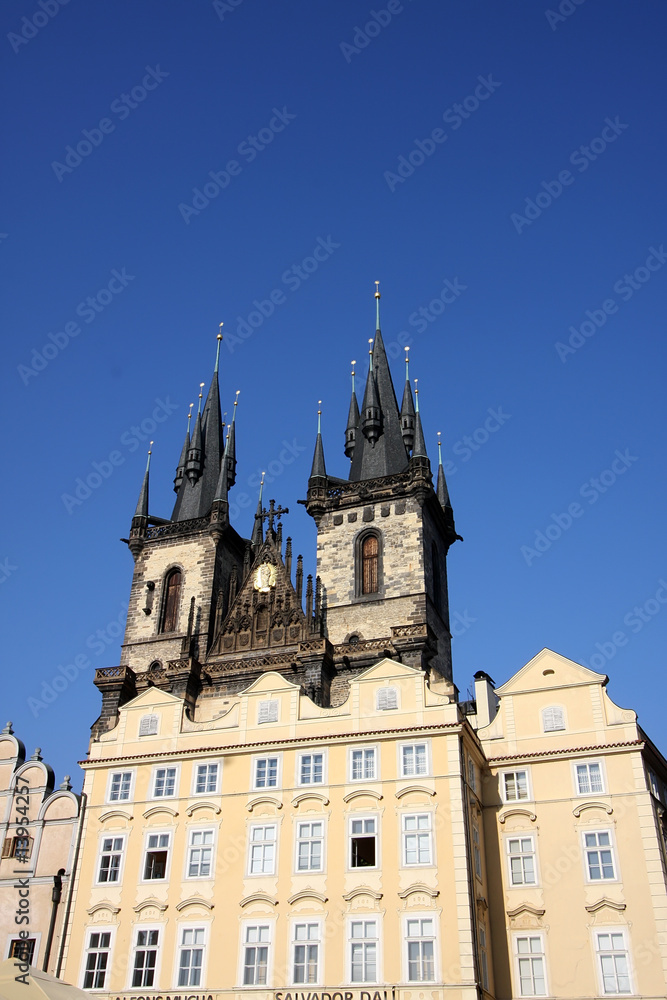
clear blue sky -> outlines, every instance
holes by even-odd
[[[11,0],[2,7],[5,206],[0,224],[4,266],[5,340],[2,394],[6,437],[0,599],[4,622],[2,712],[31,750],[39,744],[61,778],[84,755],[100,702],[92,669],[119,663],[118,621],[129,592],[133,561],[124,545],[145,462],[147,436],[155,437],[151,513],[169,517],[174,498],[171,486],[191,400],[212,371],[218,323],[226,322],[221,372],[224,410],[238,397],[238,482],[231,496],[237,529],[249,535],[259,471],[273,470],[266,494],[290,508],[289,531],[313,571],[315,528],[296,501],[305,496],[320,397],[328,469],[344,477],[343,432],[348,408],[350,359],[363,359],[374,324],[373,281],[382,280],[383,331],[401,386],[403,343],[408,342],[433,462],[440,429],[461,542],[449,554],[456,679],[463,695],[478,668],[502,682],[544,646],[609,673],[612,698],[638,710],[643,727],[660,743],[664,724],[664,648],[667,625],[664,496],[666,220],[664,191],[665,5],[657,0],[590,0],[550,8],[534,2],[407,0],[366,4],[349,0],[109,2]],[[46,709],[29,707],[77,656],[87,664]],[[67,499],[96,468],[108,473],[80,504]]]

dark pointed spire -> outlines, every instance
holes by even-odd
[[[174,490],[177,494],[185,476],[185,470],[190,444],[190,424],[194,402],[189,405],[188,421],[185,438],[174,480]]]
[[[451,510],[451,504],[447,487],[442,459],[441,444],[441,432],[438,432],[438,471],[436,492],[438,500],[443,509],[449,507]]]
[[[195,420],[195,426],[191,439],[185,469],[185,473],[191,485],[194,485],[198,480],[202,470],[202,454],[203,448],[202,444],[203,440],[201,414],[201,403],[203,395],[203,387],[205,383],[203,381],[200,385],[198,411]]]
[[[379,290],[376,286],[376,330],[359,425],[360,431],[356,436],[349,479],[355,481],[391,475],[406,471],[408,458],[402,436],[399,411],[386,353],[380,328],[379,309]]]
[[[352,392],[347,425],[345,435],[345,456],[352,459],[354,451],[360,415],[355,388],[355,369],[356,361],[353,360],[351,376],[352,380]]]
[[[405,347],[405,356],[406,378],[400,416],[401,422],[401,432],[406,449],[410,452],[413,448],[415,433],[415,411],[409,377],[409,347]]]
[[[413,459],[419,458],[428,459],[419,409],[418,387],[417,389],[418,380],[415,378],[415,433],[412,454]]]
[[[143,517],[148,518],[149,492],[149,473],[153,441],[151,441],[149,447],[146,466],[143,480],[134,517]]]
[[[132,519],[128,546],[135,560],[137,559],[143,548],[148,525],[149,497],[149,473],[153,442],[151,440],[148,452],[146,467],[136,508],[135,513]]]
[[[318,408],[318,428],[312,466],[310,475],[310,479],[317,478],[321,478],[326,479],[326,471],[323,446],[321,431],[321,408]],[[318,407],[321,407],[321,399],[318,403]]]
[[[263,530],[262,507],[262,502],[264,479],[264,471],[261,478],[258,502],[251,539],[251,543],[254,555],[257,554],[263,543]]]
[[[240,390],[237,390],[235,396],[232,419],[230,426],[225,450],[228,469],[227,470],[228,485],[230,489],[235,484],[236,478],[236,467],[237,463],[236,456],[235,432],[236,415]]]

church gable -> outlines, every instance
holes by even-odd
[[[545,691],[575,686],[603,684],[607,681],[606,675],[595,672],[545,647],[503,685],[495,690],[499,696],[523,694],[536,691]]]

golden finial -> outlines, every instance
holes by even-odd
[[[216,359],[215,363],[214,372],[217,373],[219,369],[219,360],[221,343],[223,339],[222,331],[223,323],[219,323],[219,331],[217,335],[217,344]]]
[[[417,412],[419,411],[418,388],[418,379],[416,378],[414,379],[415,387],[415,408]]]
[[[222,329],[224,324],[222,321],[219,325],[219,332],[217,336],[218,341],[223,339]]]
[[[318,436],[321,432],[321,417],[322,409],[321,411],[322,400],[318,400]]]
[[[189,423],[191,419],[192,411],[194,404],[195,403],[191,403],[189,404],[188,423],[188,429],[190,425]]]
[[[379,299],[381,296],[380,297],[379,286],[380,282],[379,281],[375,281],[376,289],[375,294],[375,298]]]

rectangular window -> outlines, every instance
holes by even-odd
[[[540,936],[523,936],[515,938],[516,958],[520,996],[525,997],[546,996],[545,963],[545,958],[543,950],[542,940]]]
[[[277,829],[275,825],[252,826],[250,836],[250,857],[249,868],[250,874],[275,874],[275,863],[276,851]]]
[[[256,758],[254,769],[254,785],[255,789],[259,789],[274,788],[278,787],[278,757]]]
[[[199,878],[210,877],[212,869],[212,861],[214,832],[211,828],[206,830],[191,830],[189,836],[187,872],[187,878]]]
[[[130,797],[130,793],[132,780],[132,772],[116,772],[111,774],[108,798],[109,802],[128,801]]]
[[[407,919],[407,932],[408,980],[412,982],[429,982],[435,980],[435,923],[433,918]]]
[[[393,710],[398,708],[398,692],[396,687],[392,686],[377,689],[377,697],[376,704],[377,710],[382,711]]]
[[[477,824],[473,823],[472,829],[473,845],[473,857],[475,874],[480,880],[482,877],[481,849],[480,846],[480,832]]]
[[[402,816],[403,842],[403,864],[407,866],[424,866],[432,864],[432,845],[431,838],[432,820],[430,812],[425,814],[407,815]]]
[[[178,986],[193,987],[200,986],[202,979],[202,970],[204,954],[205,936],[205,928],[201,927],[194,928],[183,928],[181,934],[181,943],[179,957]]]
[[[352,982],[374,983],[378,981],[378,939],[377,920],[359,920],[350,922],[350,978]]]
[[[110,837],[102,839],[98,871],[98,883],[117,883],[120,878],[120,871],[124,846],[124,837]]]
[[[565,713],[563,708],[558,706],[551,706],[542,710],[543,732],[551,732],[565,730]]]
[[[616,878],[610,831],[599,831],[585,834],[584,839],[587,863],[588,876],[591,881],[606,880],[612,880]]]
[[[177,769],[173,767],[167,768],[159,768],[155,770],[154,779],[153,798],[164,797],[173,797],[175,794],[175,789]]]
[[[373,818],[351,820],[350,828],[350,868],[374,867],[377,865],[377,820]]]
[[[29,938],[23,939],[20,938],[16,939],[12,939],[10,943],[9,958],[17,958],[22,962],[26,962],[30,965],[34,965],[34,959],[36,943],[36,938]]]
[[[158,734],[158,724],[159,720],[157,714],[149,714],[141,717],[139,727],[139,736],[154,735]]]
[[[277,722],[279,713],[279,704],[278,700],[266,700],[259,703],[258,708],[258,724],[273,722]]]
[[[467,763],[468,775],[468,783],[470,787],[474,791],[476,791],[476,781],[475,766],[472,758],[468,757]]]
[[[596,946],[600,968],[604,995],[628,994],[632,992],[629,971],[628,953],[623,932],[597,932],[596,937]]]
[[[419,776],[428,774],[428,761],[427,746],[424,742],[419,744],[406,745],[401,748],[401,777],[407,777]]]
[[[212,794],[217,793],[218,789],[219,767],[218,763],[197,764],[195,775],[195,794]]]
[[[170,835],[168,834],[153,834],[148,836],[144,867],[143,879],[147,880],[164,880],[166,877],[166,873],[170,840]]]
[[[154,985],[158,950],[159,930],[138,930],[137,934],[133,965],[132,988],[141,987],[150,987]]]
[[[601,766],[599,762],[579,764],[576,767],[577,794],[582,795],[600,793],[604,791]]]
[[[267,985],[270,936],[270,925],[250,925],[246,927],[244,941],[244,960],[243,985]]]
[[[299,773],[298,778],[299,784],[319,784],[323,783],[324,777],[324,757],[323,753],[302,754],[299,763]]]
[[[31,857],[33,841],[31,837],[27,836],[25,837],[19,837],[7,838],[5,844],[6,850],[3,848],[3,857],[7,857],[16,858],[18,861],[25,862]]]
[[[376,748],[365,748],[351,751],[351,781],[372,780],[376,779]]]
[[[297,871],[321,871],[323,864],[323,839],[324,825],[322,821],[297,823]]]
[[[508,838],[507,847],[509,859],[510,885],[515,886],[536,884],[535,851],[532,837]]]
[[[504,801],[509,802],[526,800],[529,798],[528,781],[528,774],[526,770],[518,770],[511,772],[505,772],[502,776],[502,792]]]
[[[320,924],[316,922],[294,924],[293,956],[293,984],[317,984],[319,979]]]
[[[109,962],[111,932],[92,932],[89,936],[86,952],[86,961],[83,982],[83,989],[103,989],[105,985],[106,975]]]
[[[479,927],[479,953],[481,970],[482,986],[486,991],[489,987],[488,966],[487,943],[486,930],[481,924]]]

